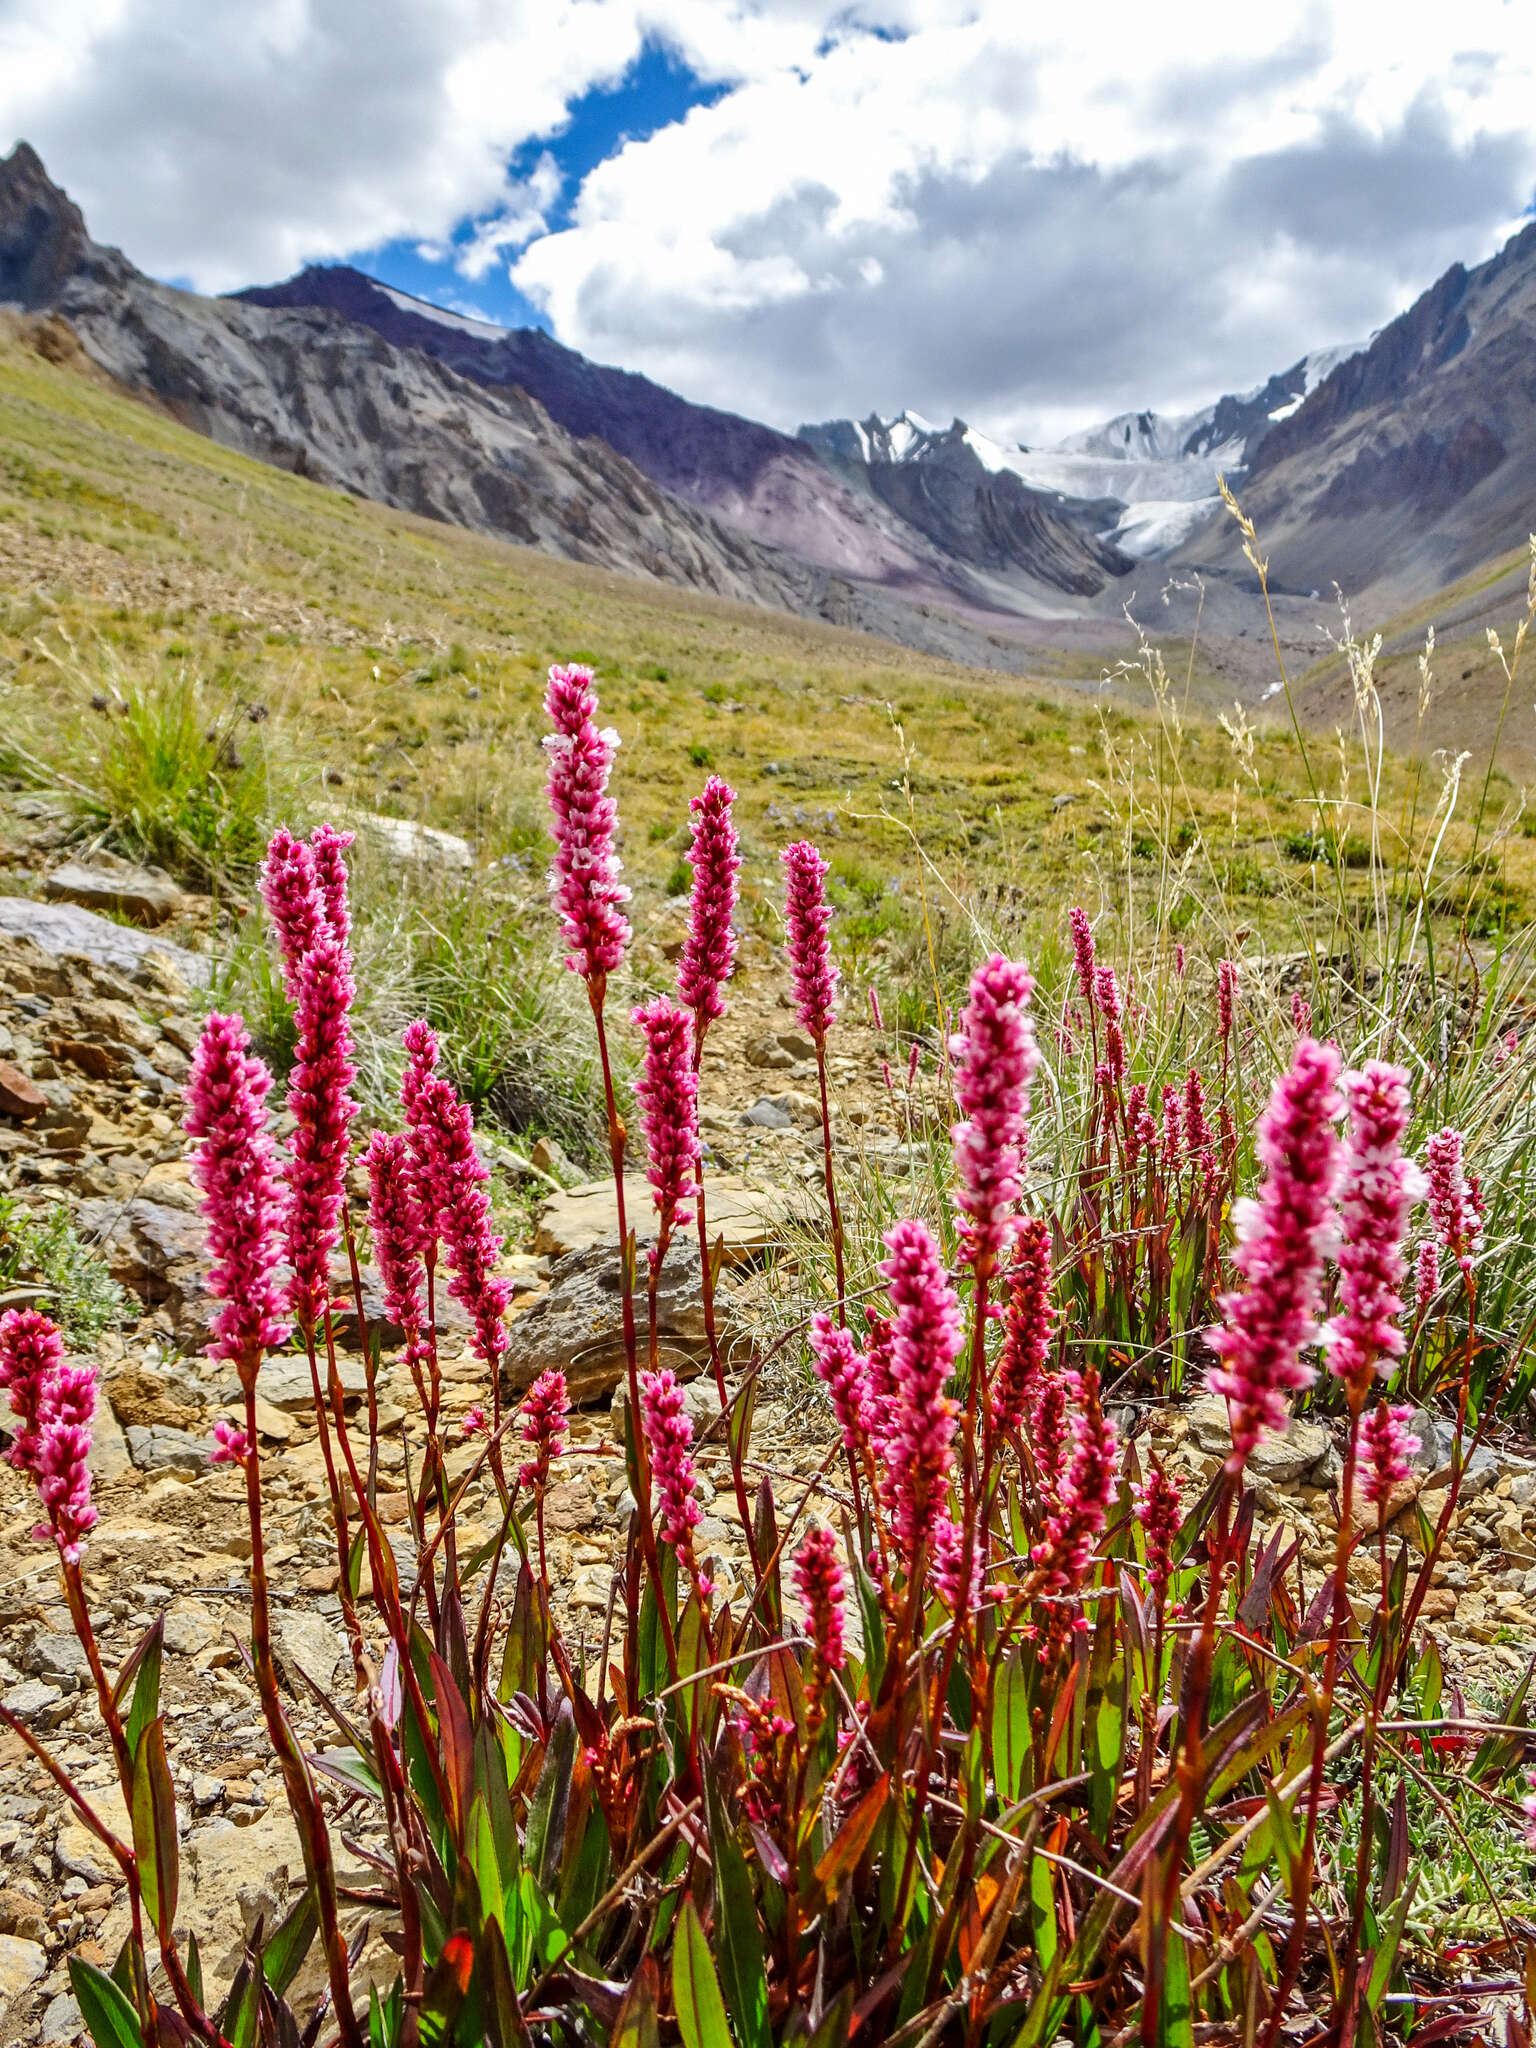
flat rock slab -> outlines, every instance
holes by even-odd
[[[0,896],[0,934],[31,939],[44,951],[55,956],[80,955],[97,965],[114,969],[141,984],[164,986],[177,978],[190,987],[207,983],[213,966],[209,959],[73,904]]]
[[[10,1935],[0,1935],[0,2014],[47,1972],[48,1965],[47,1953],[41,1944]]]
[[[782,1240],[789,1198],[784,1190],[750,1186],[737,1176],[711,1175],[705,1186],[709,1239],[723,1238],[726,1264],[741,1264]],[[557,1258],[601,1244],[618,1242],[617,1202],[611,1178],[581,1184],[551,1197],[541,1211],[534,1245],[537,1252]],[[658,1231],[650,1187],[644,1176],[626,1176],[624,1187],[628,1223],[641,1243],[653,1242]]]
[[[564,1370],[571,1399],[578,1406],[608,1397],[627,1372],[622,1328],[621,1259],[617,1238],[565,1254],[551,1269],[549,1292],[512,1321],[502,1369],[513,1391],[525,1390],[543,1370]],[[659,1361],[682,1377],[694,1375],[708,1356],[703,1310],[700,1261],[696,1245],[684,1242],[669,1249],[658,1300]],[[643,1277],[635,1309],[642,1360],[646,1343],[644,1282]],[[721,1340],[728,1344],[728,1304],[722,1296],[717,1302]]]
[[[133,866],[110,869],[92,867],[69,861],[44,878],[43,895],[48,901],[74,904],[89,910],[112,912],[148,927],[159,926],[176,913],[185,902],[184,894],[168,876]]]

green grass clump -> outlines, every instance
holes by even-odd
[[[89,1349],[104,1331],[119,1324],[123,1305],[122,1289],[111,1278],[104,1258],[80,1239],[65,1203],[52,1201],[40,1213],[27,1208],[14,1197],[0,1191],[0,1291],[24,1282],[43,1289],[41,1305],[76,1346]]]

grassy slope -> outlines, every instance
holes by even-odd
[[[773,884],[774,848],[804,831],[824,841],[847,885],[848,937],[876,940],[901,914],[889,899],[893,876],[910,893],[916,866],[907,836],[885,813],[910,814],[926,850],[955,881],[1001,887],[1055,915],[1070,890],[1124,901],[1126,873],[1154,891],[1169,887],[1168,842],[1185,847],[1185,884],[1226,899],[1236,920],[1269,921],[1272,900],[1295,896],[1296,872],[1280,853],[1315,817],[1299,749],[1277,724],[1260,733],[1249,774],[1215,726],[1188,722],[1175,775],[1167,774],[1169,721],[1124,706],[1152,701],[1134,674],[1103,695],[956,669],[880,641],[569,564],[351,499],[225,451],[75,366],[44,361],[11,332],[0,346],[0,680],[32,730],[67,729],[104,685],[125,692],[188,669],[221,699],[270,710],[271,756],[297,802],[366,805],[469,832],[486,853],[542,863],[540,700],[544,667],[557,658],[591,661],[624,744],[618,774],[630,865],[647,895],[675,876],[687,796],[713,766],[741,789],[749,906]]]

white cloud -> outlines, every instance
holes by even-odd
[[[430,0],[0,0],[0,134],[26,135],[84,207],[93,229],[150,270],[218,290],[403,236],[482,281],[498,263],[546,307],[561,338],[707,399],[781,421],[902,404],[1031,435],[1133,403],[1190,404],[1283,367],[1308,347],[1361,333],[1391,314],[1450,260],[1487,254],[1532,193],[1536,146],[1528,115],[1536,74],[1519,0],[1464,0],[1434,11],[1371,0],[1278,0],[1266,10],[1187,0],[1174,9],[1125,0],[1048,10],[1005,0]],[[557,143],[572,99],[621,78],[649,35],[725,90],[717,103],[613,155],[586,178],[570,227],[547,233],[559,175],[549,154],[518,182],[505,169],[512,151]]]

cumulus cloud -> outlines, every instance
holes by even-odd
[[[1506,0],[1409,11],[1380,0],[1276,0],[1267,10],[1185,0],[1175,12],[1125,0],[1047,12],[999,0],[407,0],[0,0],[0,130],[27,135],[85,207],[94,228],[152,270],[216,290],[403,237],[442,256],[446,299],[460,274],[482,283],[503,266],[567,342],[705,399],[782,422],[905,405],[1031,439],[1132,404],[1192,405],[1283,368],[1309,347],[1363,336],[1452,261],[1486,255],[1529,201],[1536,176],[1535,59]],[[616,149],[573,193],[562,189],[559,139],[573,101],[621,79],[649,40],[717,89],[682,119]]]

